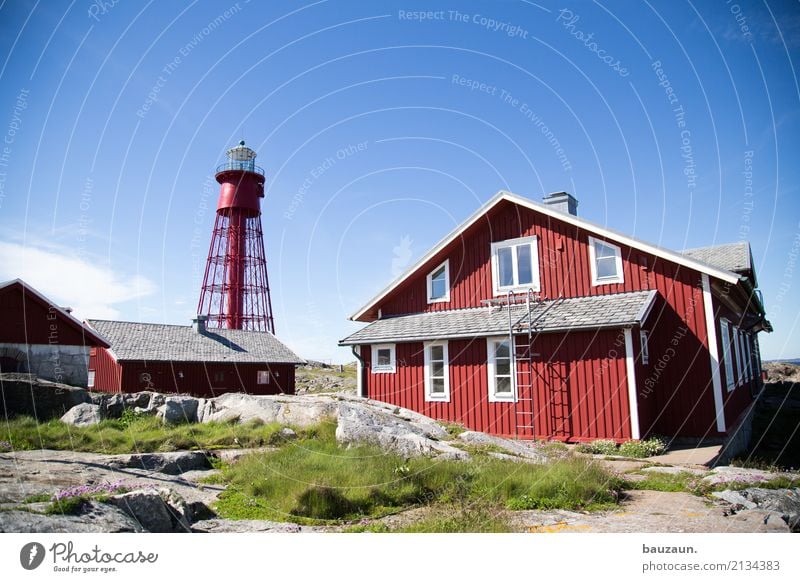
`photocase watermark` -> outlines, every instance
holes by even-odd
[[[30,542],[23,546],[20,552],[20,565],[26,570],[34,570],[40,566],[44,560],[46,553],[44,546],[37,542]]]
[[[402,237],[397,245],[393,247],[393,253],[391,263],[391,274],[393,278],[399,277],[406,269],[410,263],[413,254],[412,247],[413,241],[408,234]]]
[[[620,60],[609,54],[594,39],[594,33],[586,33],[576,27],[576,25],[580,19],[580,15],[575,14],[572,10],[566,8],[559,10],[556,18],[556,22],[561,24],[573,37],[582,42],[584,46],[592,52],[606,65],[622,77],[628,77],[630,73],[622,64]]]
[[[158,76],[141,106],[137,109],[136,114],[139,118],[144,119],[150,109],[159,99],[159,95],[171,76],[178,70],[184,59],[225,22],[241,11],[241,3],[237,2],[220,14],[194,35],[190,41],[180,48],[171,60],[163,66]]]
[[[198,282],[205,269],[205,262],[207,258],[206,252],[209,244],[208,235],[208,231],[204,228],[207,213],[211,210],[209,207],[209,200],[215,195],[216,189],[215,187],[216,181],[212,176],[207,176],[201,189],[200,199],[193,220],[193,231],[190,246],[192,261],[192,279]]]
[[[121,0],[94,0],[89,6],[87,13],[89,18],[93,19],[97,22],[100,22],[102,16],[104,16],[110,12],[115,6],[121,2]]]
[[[693,151],[691,131],[687,128],[686,113],[659,59],[651,63],[651,68],[657,77],[659,86],[663,88],[669,104],[672,106],[672,110],[676,124],[680,132],[680,145],[681,157],[684,163],[682,171],[687,181],[686,185],[688,190],[694,190],[697,185],[697,176]]]
[[[339,163],[354,155],[362,152],[368,149],[368,140],[354,144],[349,144],[339,149],[332,155],[319,162],[307,175],[292,198],[287,209],[283,215],[286,220],[291,220],[299,207],[304,203],[308,193],[313,184],[332,168]]]
[[[398,20],[415,22],[438,21],[448,21],[475,25],[494,33],[501,33],[511,38],[521,38],[527,40],[530,32],[521,26],[505,21],[499,20],[477,13],[465,13],[455,10],[417,11],[398,10]]]
[[[11,118],[1,144],[0,145],[0,209],[6,194],[7,169],[11,162],[13,147],[15,141],[18,133],[22,128],[22,114],[28,106],[28,99],[30,91],[22,87],[17,95]]]
[[[744,182],[743,194],[744,198],[742,213],[740,221],[739,236],[740,240],[746,240],[749,235],[751,227],[750,228],[751,216],[754,208],[753,175],[753,164],[754,150],[748,150],[744,152],[744,159],[742,175]]]
[[[787,254],[787,258],[782,275],[782,279],[777,291],[774,302],[770,309],[771,314],[776,317],[781,313],[784,300],[792,285],[795,270],[800,252],[800,223],[798,223],[790,248]]]
[[[733,16],[743,37],[751,43],[753,40],[753,35],[748,24],[746,16],[744,14],[740,5],[732,0],[725,0],[730,12]]]
[[[472,92],[476,91],[500,99],[502,103],[515,109],[527,119],[535,128],[539,130],[554,151],[564,171],[571,171],[572,167],[567,155],[554,133],[544,121],[532,108],[528,103],[517,98],[505,89],[477,80],[464,77],[458,74],[452,74],[450,83],[467,88]]]

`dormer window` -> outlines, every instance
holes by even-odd
[[[493,289],[495,296],[509,292],[525,291],[529,289],[540,291],[537,238],[533,236],[491,243],[491,254]]]
[[[444,262],[427,275],[427,300],[428,304],[440,302],[446,302],[450,300],[449,259]]]
[[[590,236],[589,243],[590,264],[592,281],[592,285],[596,286],[605,284],[620,283],[624,282],[622,264],[621,251],[620,247]]]

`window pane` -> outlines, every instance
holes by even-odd
[[[429,348],[430,350],[429,357],[431,361],[443,361],[444,357],[443,353],[445,349],[440,345],[434,345]]]
[[[597,258],[608,257],[615,257],[616,253],[616,249],[615,248],[600,242],[595,242],[595,254]]]
[[[391,350],[387,348],[383,349],[379,349],[377,352],[378,356],[378,366],[388,366],[391,364],[390,357]]]
[[[511,372],[510,363],[509,359],[503,359],[496,362],[495,370],[496,375],[502,375],[509,376]]]
[[[443,266],[431,275],[431,299],[436,299],[444,297],[446,294],[446,277],[445,279],[446,272],[444,264]]]
[[[509,247],[498,248],[497,253],[499,284],[502,287],[514,285],[512,259],[512,249]]]
[[[615,277],[618,276],[616,258],[613,257],[609,258],[598,258],[596,262],[597,272],[597,278],[603,278]]]
[[[435,361],[431,363],[431,376],[435,378],[444,378],[444,363],[440,361]]]
[[[498,377],[496,380],[496,393],[509,394],[511,393],[511,382],[510,377]]]
[[[517,246],[518,285],[524,285],[531,284],[533,280],[532,275],[532,250],[530,244]]]
[[[444,379],[440,378],[433,378],[431,382],[431,392],[434,394],[444,394],[445,390]]]
[[[495,358],[498,359],[505,358],[509,358],[510,356],[509,350],[509,346],[507,341],[501,341],[495,343]]]

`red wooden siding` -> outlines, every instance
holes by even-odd
[[[98,349],[96,355],[91,355],[89,369],[95,371],[95,390],[106,392],[124,392],[129,393],[146,390],[168,393],[190,394],[201,397],[210,397],[229,392],[245,392],[251,394],[293,394],[295,387],[295,366],[288,364],[231,363],[115,361],[106,350]],[[257,371],[269,371],[269,384],[257,384]]]
[[[45,344],[88,346],[98,344],[93,338],[85,337],[78,324],[69,320],[55,309],[50,309],[31,293],[25,293],[21,284],[12,284],[0,290],[0,319],[3,323],[0,333],[0,343]]]
[[[90,387],[90,390],[101,392],[116,393],[121,392],[121,381],[122,369],[120,365],[110,354],[108,350],[100,348],[94,348],[90,350],[89,367],[89,371],[95,371],[94,387]]]
[[[533,402],[489,402],[486,339],[451,340],[448,345],[449,357],[450,402],[425,402],[423,373],[424,367],[423,344],[418,342],[396,344],[397,373],[372,373],[370,368],[371,349],[362,347],[362,356],[365,360],[367,393],[368,397],[415,410],[438,420],[461,423],[473,430],[522,438],[555,438],[574,442],[602,438],[631,439],[624,341],[621,330],[606,330],[597,332],[579,332],[568,334],[542,334],[534,341],[534,352],[543,354],[533,362],[534,386]],[[517,429],[517,416],[517,412],[533,412],[535,430]],[[517,362],[518,384],[522,383],[522,362]],[[531,424],[526,420],[518,424]]]
[[[734,386],[732,390],[728,391],[727,383],[728,379],[725,364],[723,357],[724,351],[724,340],[721,327],[721,319],[726,318],[731,326],[740,326],[739,318],[727,307],[715,297],[713,305],[715,314],[717,339],[720,353],[720,371],[726,427],[733,427],[740,416],[751,403],[761,387],[760,379],[756,375],[757,371],[754,366],[751,380],[747,381],[747,371],[742,367],[744,373],[740,375],[736,351],[734,346],[735,338],[732,327],[729,327],[730,344],[731,348],[729,356],[732,362],[733,370],[733,380]],[[750,343],[751,356],[754,354],[754,343],[750,336],[745,336]],[[740,353],[741,357],[746,365],[746,353]]]

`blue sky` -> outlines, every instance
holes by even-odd
[[[2,2],[0,13],[0,278],[22,277],[82,316],[187,324],[196,307],[218,190],[212,174],[227,148],[246,138],[267,173],[267,195],[261,207],[277,334],[304,357],[346,361],[353,358],[335,342],[360,326],[346,318],[501,188],[538,200],[549,192],[567,190],[580,199],[579,215],[673,250],[750,239],[774,334],[761,337],[764,358],[799,357],[800,273],[800,93],[798,85],[800,18],[797,2],[464,2],[135,2]]]

